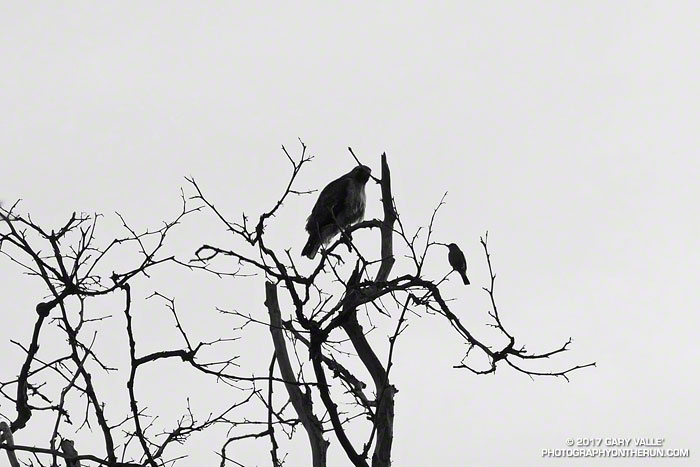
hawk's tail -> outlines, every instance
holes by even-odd
[[[317,235],[311,234],[302,251],[302,256],[305,256],[312,260],[313,260],[318,251],[321,243]]]

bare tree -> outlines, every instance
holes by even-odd
[[[132,323],[131,280],[139,276],[148,276],[157,265],[176,261],[173,256],[160,256],[166,239],[172,229],[199,208],[189,209],[183,196],[182,210],[173,220],[166,222],[158,229],[137,233],[122,220],[125,234],[100,248],[96,239],[99,215],[73,214],[61,229],[46,231],[30,219],[18,213],[18,203],[7,209],[0,208],[0,219],[4,228],[0,233],[0,252],[27,274],[40,280],[50,295],[36,305],[33,332],[26,344],[11,339],[24,355],[16,378],[0,381],[0,395],[15,406],[15,415],[1,414],[7,421],[0,422],[1,448],[6,450],[11,466],[18,466],[17,452],[31,453],[37,465],[45,465],[44,456],[50,458],[50,465],[56,465],[59,458],[69,467],[88,463],[111,466],[155,466],[171,464],[178,459],[167,459],[166,452],[171,446],[182,443],[192,434],[215,424],[232,424],[229,414],[236,408],[248,402],[259,390],[250,391],[220,413],[197,420],[189,409],[172,427],[161,432],[154,432],[153,416],[139,406],[135,389],[137,377],[147,367],[168,359],[179,359],[194,370],[224,381],[254,380],[231,375],[217,369],[231,362],[235,356],[213,366],[198,359],[201,348],[218,345],[225,340],[192,344],[180,322],[173,300],[156,293],[151,297],[163,299],[182,338],[183,347],[139,354]],[[106,413],[107,405],[94,383],[96,373],[110,373],[114,369],[92,349],[98,338],[98,326],[113,316],[100,314],[93,298],[121,294],[126,325],[124,331],[129,347],[129,377],[124,388],[128,395],[130,410],[116,423],[110,424]],[[25,428],[37,412],[55,414],[45,444],[22,445],[15,442],[13,434]],[[102,448],[90,447],[80,455],[72,440],[60,435],[82,417],[78,430],[91,429],[95,420],[102,439]],[[140,257],[138,262],[122,272],[100,273],[109,270],[108,262],[124,254],[126,248],[135,249]],[[39,351],[41,339],[49,332],[48,326],[65,335],[65,346],[54,345],[40,358]],[[85,406],[66,403],[72,394],[84,400]]]
[[[444,195],[425,227],[410,234],[402,221],[392,193],[392,181],[386,154],[381,156],[381,177],[372,179],[381,186],[382,218],[365,220],[343,230],[341,237],[324,247],[308,274],[303,274],[291,249],[275,250],[267,240],[267,229],[290,196],[312,193],[297,187],[299,173],[312,158],[303,142],[297,159],[282,148],[292,168],[288,183],[270,209],[251,221],[245,214],[234,222],[208,198],[193,178],[187,179],[193,191],[189,197],[183,193],[180,213],[157,229],[137,234],[120,216],[126,234],[99,248],[95,241],[98,216],[74,215],[58,231],[42,229],[27,216],[19,215],[17,204],[1,211],[0,252],[46,286],[50,296],[37,304],[34,330],[27,344],[12,341],[24,354],[17,377],[0,383],[0,394],[14,405],[15,414],[2,414],[8,422],[0,422],[0,448],[6,450],[12,466],[19,465],[16,453],[30,454],[39,466],[48,458],[53,466],[62,458],[66,465],[157,466],[175,463],[180,457],[165,457],[170,445],[184,443],[191,434],[218,425],[236,426],[250,424],[264,429],[228,435],[219,445],[220,465],[243,465],[229,453],[232,444],[243,439],[269,438],[272,467],[285,464],[277,437],[292,438],[300,425],[308,437],[313,467],[326,466],[329,441],[336,439],[352,466],[391,466],[396,388],[390,378],[398,340],[414,314],[429,313],[448,321],[456,339],[466,342],[467,353],[456,357],[455,367],[478,375],[492,373],[502,364],[528,376],[569,377],[569,373],[596,363],[556,369],[532,369],[528,362],[542,361],[568,350],[571,340],[548,352],[529,353],[502,324],[494,293],[495,276],[485,234],[481,241],[491,280],[484,289],[491,301],[490,325],[501,334],[500,342],[488,343],[463,325],[440,288],[452,273],[436,278],[425,277],[426,258],[441,252],[446,259],[445,244],[435,240],[436,217],[444,201]],[[243,275],[257,274],[264,278],[264,314],[221,310],[241,322],[236,328],[243,336],[248,324],[266,326],[271,336],[270,361],[265,377],[230,373],[236,354],[212,361],[203,360],[200,350],[225,344],[231,336],[194,344],[178,318],[174,300],[157,292],[150,297],[164,302],[182,339],[182,347],[140,354],[132,322],[131,279],[147,276],[164,262],[234,280]],[[139,405],[135,387],[140,368],[168,359],[179,359],[192,370],[225,383],[239,395],[236,402],[198,421],[190,409],[169,429],[157,432],[152,417]],[[121,295],[129,353],[129,376],[125,386],[130,412],[111,425],[105,413],[105,404],[92,382],[93,373],[112,370],[93,350],[99,324],[109,317],[97,315],[89,306],[91,297]],[[201,244],[191,259],[184,261],[162,253],[166,238],[173,228],[197,211],[211,213],[230,236],[226,245]],[[81,428],[93,429],[90,420],[96,420],[103,447],[80,447],[60,434],[82,408],[66,404],[68,394],[77,393],[84,402]],[[49,411],[56,418],[45,444],[19,445],[12,435],[25,428],[36,411]],[[132,246],[139,252],[140,261],[121,273],[100,274],[113,251]],[[51,349],[51,356],[39,358],[38,351],[43,329],[50,324],[66,336],[65,349]],[[392,321],[385,344],[372,343],[368,335],[377,313]],[[264,409],[257,420],[245,422],[233,418],[240,407],[256,400]],[[377,231],[377,254],[354,241],[352,236],[364,231]],[[351,439],[358,431],[367,434],[361,439]],[[349,435],[351,424],[363,427]]]
[[[395,387],[390,379],[397,340],[408,324],[408,316],[421,310],[444,317],[455,332],[455,338],[466,342],[468,351],[455,366],[479,375],[493,373],[501,363],[531,377],[540,376],[560,377],[567,380],[570,372],[596,364],[579,365],[559,370],[531,370],[523,362],[545,360],[568,349],[571,339],[558,348],[542,353],[529,353],[504,326],[500,318],[494,294],[495,279],[488,247],[488,233],[480,239],[490,273],[490,283],[484,288],[491,300],[490,323],[505,337],[505,344],[499,347],[487,344],[467,329],[452,311],[440,288],[450,274],[434,280],[423,276],[426,258],[445,244],[434,241],[435,219],[444,197],[435,209],[422,237],[420,228],[412,236],[404,226],[392,194],[392,183],[386,153],[381,156],[381,178],[373,180],[381,186],[383,218],[366,220],[347,228],[339,238],[323,250],[320,258],[310,274],[301,274],[290,250],[275,251],[264,241],[267,224],[290,195],[303,195],[309,192],[296,189],[295,182],[303,166],[312,159],[301,142],[301,155],[295,160],[283,146],[283,151],[291,165],[291,175],[285,190],[269,211],[262,213],[254,225],[245,215],[237,222],[229,220],[204,194],[194,179],[189,179],[196,192],[195,199],[202,201],[230,233],[232,246],[223,247],[205,244],[196,251],[198,267],[219,274],[212,266],[212,260],[221,256],[231,258],[236,268],[244,267],[256,270],[265,276],[266,305],[274,348],[273,364],[277,364],[294,411],[308,435],[314,467],[325,466],[328,441],[324,433],[332,432],[353,466],[390,466],[393,435]],[[395,321],[385,349],[379,350],[368,341],[366,329],[374,312],[386,315]],[[360,249],[351,238],[354,232],[377,229],[381,256],[374,259]],[[341,363],[342,358],[357,358],[371,378],[372,392],[367,391],[368,384]],[[369,424],[369,436],[360,442],[349,440],[347,425],[363,421]],[[300,363],[295,370],[288,347],[297,352],[299,346],[306,350],[311,368]],[[396,248],[400,248],[409,261],[409,268],[393,275]],[[279,287],[287,296],[290,308],[283,313],[278,295]],[[322,284],[329,275],[339,286],[335,293]],[[274,429],[270,427],[273,465],[279,465],[275,451]],[[486,365],[478,367],[471,363],[476,353],[486,357]],[[357,408],[352,414],[339,409],[341,399]],[[283,417],[283,413],[269,402],[270,418]],[[348,276],[343,276],[341,265],[350,262],[355,264]],[[243,246],[256,248],[256,256],[243,254]],[[252,316],[236,313],[242,320],[257,321]],[[343,246],[347,246],[348,254],[339,253]],[[360,323],[363,315],[368,323]],[[361,164],[350,148],[351,155]]]

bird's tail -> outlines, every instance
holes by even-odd
[[[463,281],[465,285],[469,285],[470,283],[470,282],[466,274],[466,272],[460,272],[460,274],[462,277]]]
[[[302,251],[302,256],[305,256],[312,260],[313,260],[318,251],[320,247],[320,241],[317,235],[311,234]]]

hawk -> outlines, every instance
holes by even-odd
[[[366,201],[365,192],[365,184],[370,179],[371,169],[363,164],[354,168],[349,172],[328,184],[321,192],[307,220],[306,227],[309,237],[302,251],[302,255],[313,260],[321,245],[326,244],[336,235],[346,228],[362,220],[364,215]]]
[[[465,257],[458,245],[454,243],[450,243],[448,246],[449,250],[448,256],[448,260],[453,269],[459,273],[465,285],[469,285],[470,283],[467,277],[466,273],[467,265]]]

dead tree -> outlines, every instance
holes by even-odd
[[[575,370],[596,365],[592,363],[555,370],[533,370],[523,363],[545,360],[569,349],[571,339],[558,348],[542,353],[529,353],[503,325],[494,296],[495,273],[492,268],[486,233],[481,242],[490,273],[490,282],[484,289],[491,299],[490,324],[501,333],[506,343],[500,346],[486,343],[465,327],[444,298],[441,288],[448,275],[435,279],[424,278],[424,265],[427,257],[444,244],[434,241],[434,224],[438,210],[444,203],[444,197],[434,211],[423,236],[420,229],[412,236],[404,226],[392,194],[392,181],[386,155],[381,156],[381,178],[373,180],[381,186],[383,218],[364,221],[347,228],[339,239],[324,247],[310,273],[302,274],[292,250],[277,251],[268,244],[266,234],[269,224],[290,196],[310,193],[295,187],[302,166],[312,159],[301,142],[301,155],[295,160],[283,146],[283,152],[291,164],[291,175],[286,187],[272,207],[253,222],[244,214],[239,221],[230,220],[206,195],[194,179],[188,179],[195,191],[193,198],[209,210],[230,234],[230,246],[202,244],[189,266],[219,275],[226,274],[226,264],[233,264],[231,271],[247,270],[264,276],[266,320],[256,315],[230,312],[245,322],[268,325],[272,340],[272,362],[269,369],[268,421],[285,419],[290,404],[272,401],[273,386],[284,385],[294,415],[307,433],[314,467],[325,466],[330,432],[340,445],[350,463],[358,467],[383,467],[391,464],[396,389],[390,378],[397,340],[408,324],[409,316],[419,310],[440,316],[450,324],[455,338],[465,341],[468,351],[453,367],[479,375],[493,373],[502,364],[531,377],[540,376],[560,377],[568,381],[568,375]],[[384,314],[395,321],[385,349],[379,349],[371,345],[365,332],[374,313]],[[378,231],[379,258],[372,258],[353,241],[353,235],[365,230]],[[371,378],[371,387],[346,366],[340,361],[356,357]],[[347,432],[349,423],[368,423],[369,435],[364,440],[351,440]],[[275,467],[280,465],[274,425],[269,423],[268,432],[271,444],[271,463]],[[397,246],[409,260],[407,270],[394,271]],[[340,401],[352,403],[356,409],[353,414],[340,410]],[[473,363],[475,354],[480,354],[487,363],[481,367]],[[283,384],[273,377],[276,366]],[[221,467],[228,462],[223,448]],[[282,306],[279,294],[281,289],[286,305]],[[351,269],[344,268],[343,264],[353,264]]]
[[[20,212],[18,204],[0,210],[0,254],[42,284],[47,294],[26,316],[34,322],[32,335],[11,339],[23,356],[15,365],[16,377],[0,376],[1,417],[0,426],[0,450],[5,450],[11,466],[24,464],[77,466],[98,465],[117,467],[173,465],[181,456],[170,454],[173,446],[183,444],[192,434],[223,425],[229,429],[225,439],[217,439],[221,467],[240,464],[230,452],[232,444],[244,439],[269,439],[271,466],[282,467],[285,457],[278,443],[280,435],[292,439],[299,425],[307,435],[313,467],[327,466],[328,445],[336,439],[351,465],[381,467],[391,465],[396,387],[390,377],[398,340],[414,314],[429,313],[448,321],[455,339],[463,341],[468,349],[453,367],[479,375],[492,373],[503,364],[528,376],[568,377],[569,373],[595,364],[591,363],[558,370],[533,370],[526,363],[545,360],[567,350],[571,340],[548,352],[529,353],[503,325],[494,295],[495,277],[485,235],[481,240],[491,280],[484,289],[491,299],[490,325],[499,331],[505,344],[485,342],[476,330],[468,330],[452,310],[441,288],[451,274],[438,278],[427,278],[424,266],[429,254],[439,253],[444,244],[433,239],[436,216],[445,197],[434,210],[426,228],[410,235],[401,218],[392,194],[392,182],[386,155],[381,156],[381,177],[372,179],[381,186],[382,217],[357,223],[342,231],[340,238],[325,246],[315,262],[300,265],[291,249],[275,250],[267,238],[273,220],[291,196],[311,193],[296,187],[301,169],[311,159],[303,142],[298,159],[282,148],[292,168],[288,183],[275,202],[252,223],[245,215],[233,222],[205,196],[195,179],[189,178],[192,196],[183,195],[180,213],[158,228],[138,233],[120,216],[124,234],[101,246],[97,240],[98,215],[74,214],[56,230],[45,229]],[[256,313],[226,312],[243,323],[234,329],[244,335],[249,324],[266,326],[270,335],[270,363],[263,376],[231,373],[235,356],[220,347],[232,338],[221,335],[214,340],[197,342],[182,324],[173,299],[155,291],[150,297],[164,303],[171,317],[166,325],[176,327],[182,342],[177,347],[142,353],[133,318],[145,305],[132,302],[132,287],[144,287],[137,279],[148,277],[167,264],[213,274],[235,282],[241,274],[262,276],[265,299]],[[168,427],[156,428],[152,414],[139,400],[136,382],[143,378],[141,369],[176,359],[189,370],[226,384],[232,395],[218,413],[197,418],[190,408]],[[94,350],[102,327],[113,318],[94,305],[95,298],[112,296],[120,298],[121,335],[128,353],[127,379],[121,383],[130,405],[126,414],[115,414],[94,380],[108,377],[113,369],[108,358]],[[190,260],[181,260],[165,253],[166,238],[175,227],[199,212],[212,214],[229,234],[226,246],[202,244]],[[385,347],[372,343],[367,334],[377,313],[392,320]],[[67,436],[82,430],[96,431],[100,445],[78,445]],[[129,267],[113,262],[129,247],[139,259]],[[238,415],[251,401],[264,408],[254,420]],[[352,237],[376,238],[378,255],[355,241]],[[364,425],[366,436],[362,440],[348,434],[350,424]],[[205,347],[224,356],[211,362],[201,355]],[[45,341],[50,328],[64,337],[60,343]],[[27,426],[39,427],[29,436]],[[263,428],[246,432],[250,426]]]
[[[146,353],[139,352],[131,317],[144,309],[133,310],[131,284],[135,278],[148,276],[161,265],[178,262],[174,257],[162,254],[166,237],[181,222],[199,208],[189,208],[183,195],[180,213],[157,229],[138,233],[121,218],[125,234],[101,246],[97,240],[99,215],[73,214],[65,224],[56,230],[45,230],[32,220],[31,216],[19,214],[19,202],[7,209],[0,207],[0,253],[24,272],[42,283],[49,296],[38,300],[35,310],[26,310],[26,318],[34,320],[33,333],[25,340],[18,336],[10,340],[24,356],[16,367],[16,378],[3,371],[0,390],[4,408],[9,401],[14,410],[12,414],[2,409],[0,425],[0,450],[4,450],[12,467],[19,467],[23,455],[25,465],[59,465],[59,461],[69,467],[99,465],[115,467],[172,465],[177,458],[166,457],[172,446],[184,443],[190,435],[218,424],[233,424],[229,414],[259,393],[257,389],[244,390],[235,403],[200,420],[188,409],[180,418],[170,421],[171,426],[158,431],[148,410],[140,405],[135,387],[145,368],[170,359],[180,360],[194,371],[210,375],[211,379],[230,383],[244,381],[252,383],[255,379],[228,374],[220,369],[236,357],[229,357],[216,365],[200,360],[200,350],[221,344],[223,340],[194,343],[180,323],[173,300],[155,292],[151,297],[163,300],[173,319],[163,326],[176,326],[182,340],[181,347]],[[93,346],[100,338],[99,328],[115,321],[126,323],[122,335],[129,348],[128,381],[122,387],[128,397],[130,411],[115,415],[105,394],[100,393],[95,380],[108,378],[114,369],[109,362],[112,356],[98,355]],[[94,299],[110,296],[120,296],[123,321],[101,311]],[[64,434],[92,429],[101,434],[101,445],[77,445]],[[115,273],[110,265],[128,250],[135,251],[140,260]],[[47,343],[46,334],[54,331],[64,336],[63,341]],[[12,364],[8,355],[3,355],[2,369],[9,369]],[[30,438],[27,427],[34,421]]]

